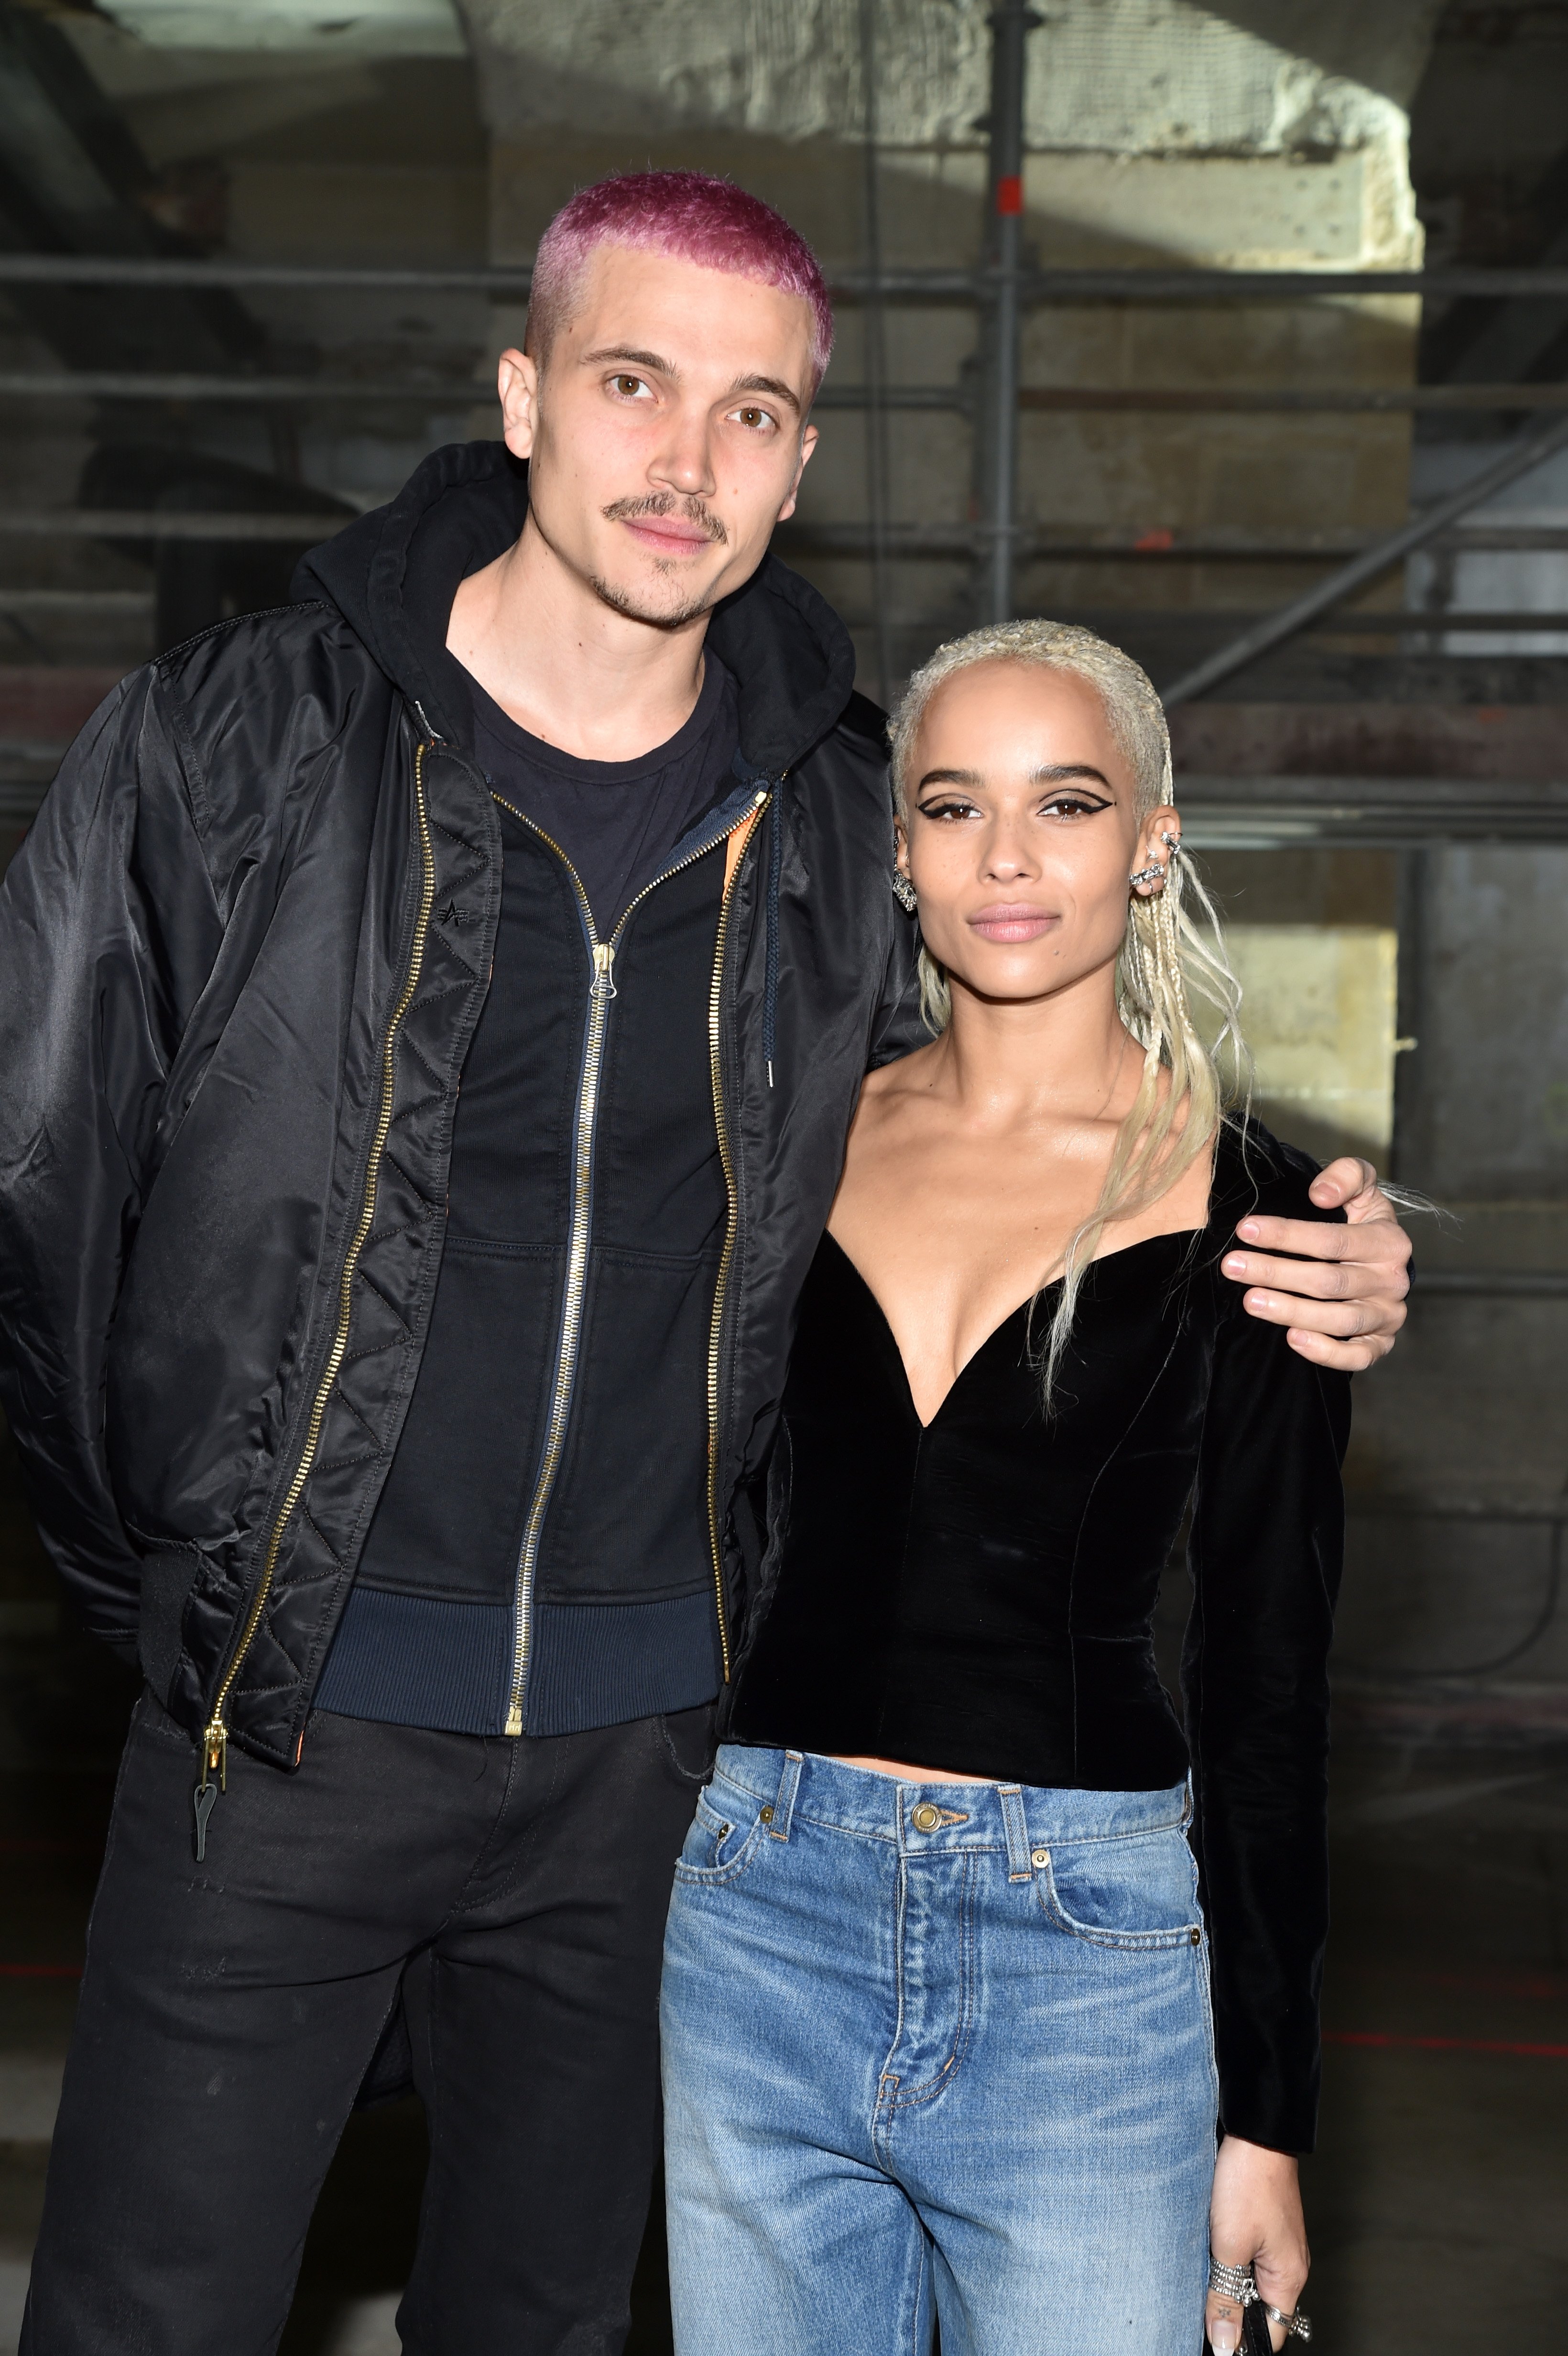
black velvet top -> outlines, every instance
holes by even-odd
[[[967,1362],[928,1427],[919,1423],[899,1348],[873,1294],[837,1242],[825,1236],[806,1281],[771,1480],[773,1575],[738,1673],[728,1732],[738,1741],[889,1759],[1024,1784],[1110,1790],[1165,1789],[1192,1772],[1197,1849],[1209,1926],[1222,2117],[1228,2131],[1282,2150],[1312,2148],[1318,2079],[1317,2000],[1327,1922],[1327,1658],[1342,1555],[1341,1461],[1349,1428],[1349,1385],[1292,1352],[1281,1329],[1253,1320],[1218,1264],[1250,1210],[1322,1220],[1307,1192],[1316,1166],[1257,1125],[1221,1134],[1207,1226],[1114,1250],[1087,1270],[1051,1420],[1043,1419],[1020,1307]],[[1190,1499],[1193,1604],[1182,1661],[1186,1733],[1156,1674],[1151,1625],[1160,1579]]]

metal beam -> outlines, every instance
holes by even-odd
[[[1113,562],[1160,566],[1221,561],[1273,564],[1334,563],[1382,545],[1382,536],[1347,528],[1288,535],[1221,526],[1189,530],[1087,525],[1029,528],[1015,535],[1018,562]],[[888,527],[888,552],[911,561],[966,561],[974,556],[981,542],[976,528],[969,524],[897,524]],[[1460,526],[1439,533],[1434,545],[1456,549],[1554,551],[1568,549],[1568,526]],[[780,550],[860,558],[869,554],[870,532],[865,521],[831,522],[796,519],[777,529]]]
[[[1385,848],[1439,843],[1558,843],[1568,841],[1568,775],[1560,780],[1478,781],[1448,777],[1211,776],[1178,773],[1174,787],[1183,819],[1183,838],[1197,850],[1322,846]]]
[[[1547,384],[1250,389],[1059,386],[1019,388],[1017,407],[1026,412],[1226,414],[1495,412],[1568,409],[1568,382]],[[92,398],[233,402],[486,402],[494,397],[489,379],[373,379],[132,369],[0,370],[0,398],[33,399]],[[814,405],[822,410],[894,409],[968,412],[976,405],[967,384],[880,386],[873,380],[864,384],[824,384]]]
[[[1026,304],[1280,302],[1352,296],[1405,295],[1436,302],[1468,297],[1568,297],[1568,266],[1514,268],[1452,268],[1425,271],[1233,270],[1159,267],[1031,269],[1019,273],[1019,298]],[[187,258],[24,252],[0,254],[0,284],[78,284],[475,293],[517,297],[528,293],[533,265],[329,265]],[[983,298],[990,280],[985,269],[885,267],[878,276],[855,268],[832,271],[831,290],[839,300],[857,302],[873,292],[904,301],[965,302]]]
[[[1568,443],[1568,415],[1520,440],[1460,488],[1397,531],[1378,541],[1325,580],[1216,652],[1161,691],[1168,710],[1200,694],[1297,633],[1305,626],[1391,569],[1413,551],[1428,543],[1493,494],[1537,468]]]
[[[978,468],[987,545],[977,618],[997,624],[1013,618],[1017,523],[1019,384],[1021,320],[1024,131],[1029,33],[1042,21],[1025,0],[998,0],[989,17],[992,38],[988,161],[989,267],[983,276],[988,303],[983,327],[983,395],[976,415]]]

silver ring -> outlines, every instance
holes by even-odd
[[[1209,2290],[1218,2291],[1240,2303],[1244,2308],[1259,2298],[1252,2267],[1226,2265],[1211,2258],[1209,2273]]]
[[[1287,2314],[1267,2301],[1264,2303],[1264,2312],[1274,2324],[1283,2327],[1287,2334],[1307,2342],[1312,2337],[1310,2319],[1299,2308]]]

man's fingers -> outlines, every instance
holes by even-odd
[[[1352,1263],[1375,1275],[1380,1291],[1391,1286],[1402,1291],[1408,1281],[1405,1272],[1412,1250],[1411,1238],[1395,1221],[1366,1223],[1353,1229],[1345,1226],[1257,1215],[1243,1220],[1235,1230],[1240,1245],[1299,1256],[1306,1263]]]
[[[1287,1330],[1286,1338],[1291,1348],[1312,1362],[1343,1373],[1364,1372],[1389,1354],[1393,1346],[1392,1334],[1372,1333],[1352,1340],[1337,1340],[1328,1335],[1293,1327]]]
[[[1275,1290],[1317,1301],[1340,1301],[1363,1298],[1367,1290],[1367,1270],[1342,1262],[1298,1261],[1275,1258],[1261,1251],[1232,1251],[1223,1258],[1222,1271],[1231,1280],[1262,1290]],[[1379,1294],[1384,1290],[1380,1280]]]
[[[1353,1202],[1358,1205],[1351,1217],[1393,1217],[1392,1208],[1378,1189],[1378,1174],[1373,1165],[1359,1157],[1342,1156],[1328,1163],[1312,1183],[1309,1191],[1312,1200],[1323,1208],[1349,1207]]]

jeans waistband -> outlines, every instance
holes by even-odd
[[[770,1837],[787,1842],[794,1824],[805,1821],[905,1846],[1005,1848],[1024,1871],[1031,1845],[1053,1847],[1182,1827],[1190,1813],[1187,1783],[1156,1791],[1109,1791],[993,1783],[906,1782],[821,1755],[727,1743],[719,1750],[714,1780],[771,1809]]]

